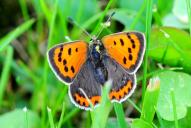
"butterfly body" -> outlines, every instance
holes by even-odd
[[[93,42],[89,44],[93,44],[89,46],[90,51],[91,51],[88,59],[90,60],[92,65],[94,68],[94,75],[98,83],[100,83],[102,86],[108,79],[108,73],[105,65],[103,60],[105,52],[105,50],[103,46],[103,45],[100,40],[93,40],[95,41],[91,41]]]
[[[103,37],[102,40],[94,39],[91,41],[89,45],[83,41],[76,41],[64,44],[60,44],[51,48],[48,52],[48,57],[49,63],[52,69],[58,78],[63,82],[69,85],[69,95],[73,103],[77,106],[83,109],[90,110],[90,102],[95,108],[101,101],[101,90],[107,80],[112,80],[111,89],[108,96],[111,101],[120,103],[124,101],[133,93],[136,86],[136,77],[135,73],[140,66],[143,58],[145,47],[145,39],[143,34],[139,32],[123,32]]]

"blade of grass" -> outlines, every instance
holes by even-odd
[[[162,19],[161,21],[161,17],[158,10],[157,5],[154,5],[153,12],[153,17],[155,21],[158,26],[163,26]]]
[[[27,7],[27,3],[26,2],[28,1],[24,0],[19,0],[19,3],[21,8],[22,14],[25,20],[28,20],[29,18]]]
[[[111,104],[108,98],[108,94],[111,86],[111,81],[108,81],[104,86],[104,88],[102,90],[102,97],[101,101],[100,106],[96,108],[91,111],[92,124],[92,128],[105,128],[109,114],[111,106]]]
[[[189,27],[190,35],[191,37],[191,1],[190,0],[186,0],[187,9],[189,22]]]
[[[152,4],[153,0],[147,0],[147,4],[146,19],[146,32],[145,30],[146,36],[146,47],[144,59],[143,68],[143,75],[142,90],[142,101],[143,101],[146,88],[147,80],[147,76],[146,78],[147,74],[148,58],[148,52],[150,40],[151,27],[152,17]]]
[[[71,112],[67,113],[67,114],[64,118],[62,122],[62,124],[63,124],[69,120],[73,117],[78,113],[80,112],[80,109],[75,107]]]
[[[2,38],[0,40],[0,53],[7,45],[8,47],[9,42],[10,44],[11,42],[12,41],[22,34],[31,27],[34,22],[34,19],[31,19],[27,21],[20,25],[15,29],[10,32]]]
[[[8,46],[6,50],[7,50],[6,53],[7,51],[7,55],[5,59],[1,75],[0,82],[0,107],[2,104],[4,91],[8,83],[9,74],[11,66],[11,64],[13,60],[13,48],[10,46]]]
[[[28,122],[28,112],[27,107],[24,107],[23,110],[25,114],[25,120],[26,126],[24,127],[28,128],[29,127]]]
[[[130,30],[134,29],[136,25],[140,19],[145,10],[147,3],[146,1],[148,0],[144,0],[144,2],[137,14],[134,19],[132,23],[129,28],[130,28]]]
[[[47,1],[41,0],[40,1],[40,5],[45,16],[48,24],[50,26],[51,25],[51,21],[52,17],[51,14],[51,10],[49,9],[48,8],[45,2]],[[55,3],[57,3],[56,1]]]
[[[62,122],[63,122],[63,118],[65,110],[65,103],[63,101],[63,105],[61,115],[58,123],[58,127],[56,128],[61,128]]]
[[[48,106],[47,109],[48,115],[50,126],[51,128],[55,128],[53,118],[51,112],[51,110]]]
[[[114,103],[114,106],[115,112],[117,116],[118,123],[120,127],[121,128],[128,128],[131,126],[126,124],[128,124],[125,120],[125,115],[123,109],[122,104],[118,103]]]
[[[141,110],[131,99],[127,99],[128,102],[140,113],[141,113]]]
[[[142,109],[141,115],[141,119],[145,121],[151,125],[153,125],[152,122],[154,118],[155,113],[155,109],[157,105],[158,99],[160,88],[160,80],[157,76],[157,78],[150,79],[149,84],[145,93]]]
[[[159,124],[160,124],[160,128],[165,128],[164,124],[163,123],[162,117],[161,117],[159,112],[158,111],[156,107],[155,109],[158,120]]]
[[[100,29],[100,26],[104,18],[110,7],[114,0],[110,0],[105,9],[104,10],[104,11],[101,16],[94,30],[91,34],[93,35],[97,34]]]
[[[67,95],[68,89],[67,88],[69,87],[65,86],[63,87],[62,84],[60,83],[57,85],[63,88],[60,88],[59,91],[60,89],[62,93],[60,93],[56,99],[57,99],[54,105],[54,110],[52,112],[53,117],[55,117],[56,113],[59,108],[60,104],[63,104],[63,100],[66,95]]]
[[[44,70],[42,82],[41,85],[42,83],[42,87],[41,91],[43,92],[43,97],[44,95],[43,100],[44,98],[43,102],[42,119],[42,126],[45,126],[46,120],[45,122],[46,116],[46,105],[47,99],[46,92],[47,80],[49,67],[48,69],[48,63],[46,59],[45,58],[44,65]],[[54,29],[56,17],[58,5],[58,0],[56,0],[54,7],[53,11],[54,9],[54,11],[52,15],[50,23],[50,27],[48,39],[48,44],[47,48],[51,48],[49,47],[53,45],[53,41],[52,41]]]
[[[179,128],[178,124],[177,113],[176,106],[175,97],[174,90],[173,87],[170,91],[171,96],[172,100],[173,111],[175,124],[175,128]]]

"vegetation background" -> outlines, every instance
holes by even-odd
[[[0,5],[0,104],[0,128],[15,128],[19,127],[30,128],[48,127],[55,128],[74,128],[72,127],[87,128],[91,127],[96,128],[106,127],[109,128],[123,128],[127,127],[138,128],[191,128],[191,29],[191,0],[114,0],[1,0]],[[147,42],[147,46],[143,64],[137,73],[137,81],[138,85],[133,95],[127,101],[122,104],[111,104],[107,97],[108,89],[106,85],[103,91],[103,101],[100,107],[92,111],[84,111],[77,108],[70,102],[67,92],[68,88],[58,80],[50,69],[47,62],[46,53],[47,49],[58,43],[72,40],[81,39],[89,41],[88,37],[83,35],[80,29],[68,22],[68,17],[72,17],[78,24],[92,34],[96,34],[108,15],[115,11],[116,13],[112,18],[111,26],[103,31],[100,37],[112,33],[124,31],[140,31],[145,33]]]

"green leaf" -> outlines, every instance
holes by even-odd
[[[187,32],[174,28],[170,27],[159,27],[161,28],[156,28],[152,30],[151,37],[151,41],[149,49],[149,57],[153,58],[153,59],[158,61],[164,64],[166,64],[170,66],[178,66],[183,67],[186,72],[191,72],[191,63],[190,59],[191,53],[191,48],[190,41],[191,43],[191,38]]]
[[[182,128],[191,128],[191,123],[188,122],[191,122],[191,108],[188,108],[188,110],[187,114],[185,118],[181,119],[177,122],[179,122],[179,127]],[[164,126],[162,127],[167,128],[174,128],[174,121],[171,121],[163,120],[163,124]]]
[[[11,42],[12,41],[22,34],[31,27],[34,22],[34,19],[30,19],[32,20],[29,20],[25,22],[12,31],[7,34],[7,35],[0,39],[0,53],[7,45],[8,47],[9,42],[10,44]]]
[[[145,121],[141,119],[136,119],[134,120],[133,121],[131,127],[132,128],[153,128],[152,125],[151,125]]]
[[[3,128],[21,128],[26,127],[26,113],[21,109],[16,109],[12,111],[7,113],[0,116],[0,126]],[[40,119],[36,113],[32,111],[28,110],[27,113],[28,124],[28,128],[35,128],[40,127]]]
[[[166,71],[159,74],[158,75],[159,79],[160,77],[160,92],[158,101],[157,110],[159,114],[162,118],[166,120],[173,121],[174,119],[173,109],[172,100],[170,92],[170,90],[174,89],[175,102],[177,115],[177,119],[180,119],[185,117],[187,112],[187,107],[190,107],[191,105],[191,83],[191,76],[187,74],[179,72],[167,71]]]

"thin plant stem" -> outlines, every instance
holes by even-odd
[[[142,90],[142,101],[143,101],[146,88],[147,81],[147,77],[145,76],[147,76],[148,60],[148,52],[150,40],[151,27],[152,17],[152,2],[154,1],[150,0],[147,0],[147,4],[146,19],[146,32],[145,30],[146,36],[146,47],[144,59],[143,68],[143,75]]]
[[[179,128],[178,125],[177,112],[176,107],[175,98],[174,89],[171,89],[170,92],[172,100],[173,112],[175,123],[175,128]]]

